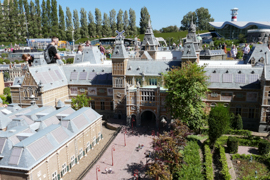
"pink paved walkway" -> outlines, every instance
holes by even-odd
[[[152,136],[146,135],[126,135],[126,140],[127,144],[125,148],[124,144],[124,135],[121,131],[114,140],[100,159],[86,175],[83,180],[96,180],[96,166],[99,165],[101,170],[98,174],[98,180],[127,180],[133,178],[134,170],[137,169],[140,171],[146,163],[144,152],[151,149]],[[114,162],[114,166],[112,166],[111,146],[115,145],[115,150],[113,153]],[[104,174],[106,166],[109,170],[111,167],[115,174]],[[134,150],[139,144],[143,144],[145,146],[139,151]],[[130,132],[126,133],[129,134]]]

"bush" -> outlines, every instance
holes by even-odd
[[[270,142],[264,139],[261,139],[258,146],[259,153],[262,155],[265,155],[269,153],[270,151]]]
[[[4,87],[4,93],[5,95],[9,95],[10,93],[10,87],[6,87],[5,89]]]
[[[66,60],[62,59],[63,63],[66,64]]]
[[[222,166],[221,174],[222,174],[224,179],[226,180],[230,180],[231,179],[231,175],[230,175],[228,166],[226,156],[224,147],[220,145],[219,147],[220,157],[220,162]]]
[[[250,137],[251,135],[251,131],[247,130],[236,130],[230,129],[228,130],[227,130],[226,134],[235,135],[242,135],[246,137]]]
[[[228,139],[227,144],[228,149],[229,153],[234,154],[238,152],[238,148],[239,142],[238,138],[230,136]]]
[[[243,52],[239,50],[238,51],[236,57],[236,59],[242,59],[243,55]]]
[[[66,61],[67,64],[72,64],[74,60],[74,58],[68,58]]]
[[[1,54],[2,58],[8,57],[8,53],[3,53]]]
[[[209,180],[214,180],[213,172],[212,159],[212,154],[209,146],[207,145],[204,146],[205,154],[205,167],[206,179]]]
[[[6,59],[3,61],[7,64],[10,64],[10,60]]]
[[[58,48],[58,51],[66,51],[66,48]]]

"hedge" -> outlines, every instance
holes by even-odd
[[[264,139],[261,139],[258,146],[258,150],[261,155],[264,155],[269,154],[270,150],[270,142]]]
[[[233,137],[231,136],[228,138],[227,145],[229,153],[234,154],[238,152],[238,148],[239,140],[237,137]]]
[[[231,175],[230,175],[228,166],[226,156],[224,147],[220,145],[219,147],[220,157],[220,161],[222,165],[222,167],[221,174],[222,174],[224,179],[226,180],[230,180],[231,179]]]
[[[247,130],[237,130],[229,129],[226,133],[226,134],[235,135],[242,135],[246,137],[250,137],[252,135],[251,131]]]
[[[204,178],[203,174],[202,173],[202,164],[199,152],[200,147],[199,146],[197,142],[198,141],[189,141],[187,144],[187,145],[184,150],[183,155],[184,156],[183,161],[186,162],[182,164],[182,168],[177,172],[178,178],[179,179],[190,179],[203,180]]]
[[[205,164],[204,164],[205,166],[206,180],[214,180],[213,169],[212,162],[213,164],[212,159],[212,154],[209,146],[207,145],[204,146],[205,156]]]

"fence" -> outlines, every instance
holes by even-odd
[[[122,128],[123,127],[118,127],[116,133],[115,131],[113,135],[102,149],[101,151],[95,158],[88,166],[80,175],[77,179],[77,180],[81,180],[94,165],[104,153],[115,138],[118,134]]]

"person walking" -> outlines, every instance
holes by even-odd
[[[57,50],[56,48],[58,44],[59,40],[57,37],[53,37],[52,40],[52,41],[47,47],[45,50],[46,51],[48,51],[49,57],[50,58],[50,62],[49,63],[47,62],[48,64],[55,63],[56,63],[56,62],[57,59],[61,59],[59,53],[58,55]]]
[[[231,50],[231,54],[232,58],[236,59],[237,51],[237,50],[234,44]]]
[[[245,60],[247,58],[250,51],[250,48],[248,44],[246,43],[245,42],[245,46],[242,51],[243,51],[243,60]]]

